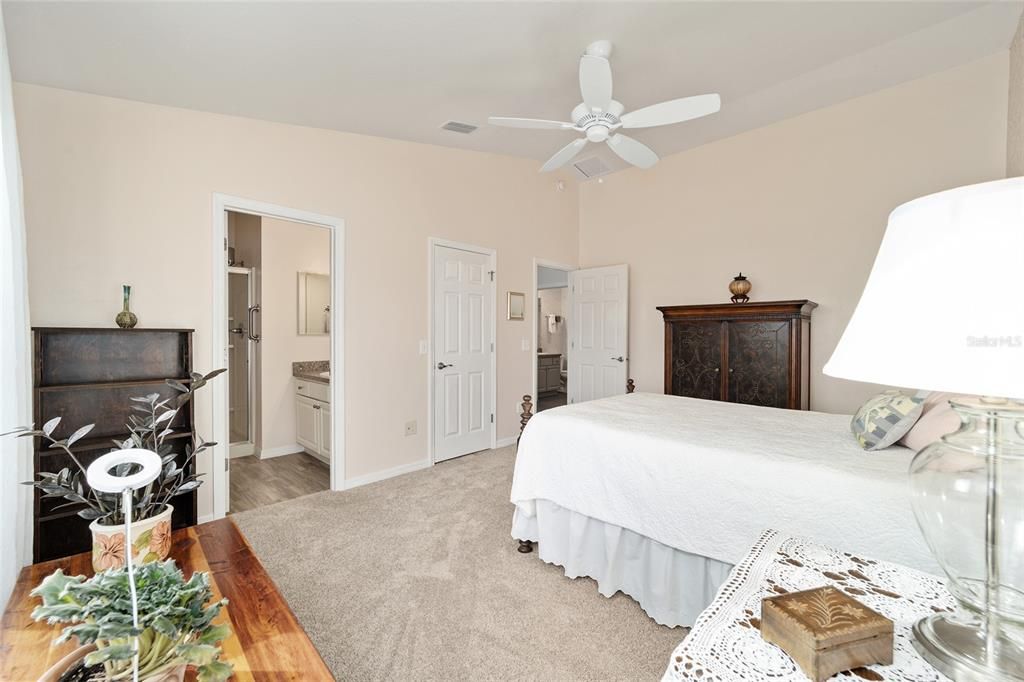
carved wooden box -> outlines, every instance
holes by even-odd
[[[764,599],[762,603],[761,632],[765,640],[778,646],[786,652],[813,681],[820,682],[839,672],[872,664],[891,665],[893,658],[893,622],[833,587],[828,586]]]

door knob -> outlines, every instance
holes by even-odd
[[[442,362],[438,362],[437,364],[437,368],[438,370],[442,370],[449,367],[453,367],[455,365],[451,364],[447,364]]]
[[[610,359],[620,362],[624,362],[624,360],[623,356],[619,356],[617,357],[613,357]]]

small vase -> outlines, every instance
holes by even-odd
[[[730,300],[734,303],[745,303],[749,301],[749,296],[747,296],[752,287],[751,282],[740,272],[732,281],[729,286],[729,291],[733,294]]]
[[[168,504],[166,509],[156,516],[132,522],[132,555],[133,565],[164,560],[169,556],[171,547],[171,518],[174,508]],[[108,526],[99,524],[97,519],[89,525],[93,538],[92,563],[95,571],[121,568],[125,563],[125,537],[123,524]]]
[[[115,321],[118,326],[125,329],[130,329],[135,327],[138,321],[136,316],[130,309],[130,301],[131,289],[130,285],[123,285],[123,310],[116,316]]]

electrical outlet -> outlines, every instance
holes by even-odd
[[[405,422],[405,428],[404,430],[405,436],[409,436],[417,434],[417,423],[414,419],[414,421]]]

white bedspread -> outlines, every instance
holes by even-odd
[[[533,515],[534,500],[546,499],[575,512],[632,530],[677,549],[733,564],[740,561],[765,527],[937,574],[938,569],[918,530],[910,505],[907,471],[913,452],[899,446],[876,452],[863,452],[849,432],[849,416],[758,407],[653,394],[632,394],[558,408],[537,414],[529,422],[518,449],[511,499],[521,513]]]

